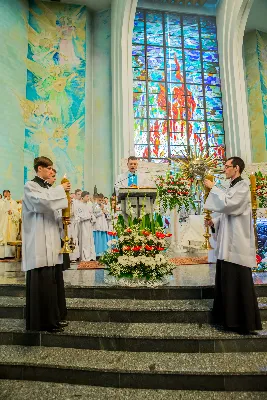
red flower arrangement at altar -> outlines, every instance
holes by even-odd
[[[169,261],[168,257],[164,254],[170,245],[166,239],[172,236],[170,233],[164,233],[162,225],[162,220],[160,216],[152,217],[146,215],[140,220],[130,221],[130,226],[126,226],[122,216],[119,216],[118,221],[115,227],[116,231],[107,232],[111,238],[109,242],[109,248],[100,259],[100,263],[106,265],[110,275],[120,278],[129,278],[137,280],[143,280],[152,282],[159,281],[166,275],[171,275],[172,271],[175,266]]]
[[[178,173],[174,175],[170,174],[170,172],[167,172],[166,177],[158,176],[156,180],[157,189],[159,202],[165,212],[167,209],[171,210],[177,207],[178,213],[183,206],[188,211],[191,207],[195,207],[193,199],[191,195],[191,191],[192,179],[186,179],[185,177]]]

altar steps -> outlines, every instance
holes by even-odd
[[[52,400],[116,400],[266,400],[266,393],[262,392],[225,392],[203,391],[165,390],[131,389],[126,388],[120,389],[81,385],[75,385],[46,382],[0,380],[0,400],[27,400],[31,399]]]
[[[109,322],[132,323],[206,323],[210,322],[211,318],[212,299],[190,300],[144,300],[120,299],[67,298],[68,319],[72,321]],[[22,319],[25,315],[25,297],[15,297],[7,296],[5,297],[0,297],[0,318],[9,318]],[[267,321],[267,297],[259,297],[258,300],[262,321]]]
[[[126,287],[94,286],[95,287],[77,286],[65,286],[66,298],[80,298],[103,299],[124,299],[147,300],[178,300],[201,299],[213,299],[214,291],[214,286],[166,286],[157,288],[135,287],[130,288]],[[16,284],[10,285],[4,284],[0,284],[0,296],[25,297],[26,293],[24,284]],[[267,284],[255,284],[255,288],[257,297],[267,297]]]
[[[106,288],[102,287],[88,288],[71,287],[66,289],[69,325],[61,334],[26,332],[23,318],[25,313],[25,287],[21,285],[3,285],[0,289],[0,389],[1,394],[1,379],[7,380],[4,384],[8,387],[13,381],[23,381],[21,389],[29,390],[42,381],[48,391],[58,390],[53,385],[63,383],[75,385],[64,399],[109,400],[113,398],[152,400],[163,399],[222,399],[221,391],[227,391],[228,399],[262,399],[262,392],[267,391],[267,285],[256,286],[264,328],[258,335],[241,336],[233,333],[226,333],[208,324],[210,318],[212,287],[186,287],[150,289],[144,288]],[[235,392],[233,396],[242,392],[240,397],[229,397],[231,392]],[[50,395],[47,399],[62,398]],[[86,394],[90,388],[93,387],[91,395]],[[78,389],[78,385],[85,385],[83,389]],[[24,396],[29,400],[37,397]],[[209,391],[207,396],[200,391]],[[78,392],[75,398],[75,386]],[[246,392],[253,392],[252,397]],[[150,389],[144,392],[140,389]]]
[[[190,390],[233,391],[267,391],[267,371],[266,364],[267,358],[266,353],[175,353],[153,352],[129,352],[79,349],[55,347],[33,347],[9,345],[1,345],[0,350],[0,377],[6,379],[46,381],[52,382],[80,384],[107,387],[146,389]]]
[[[267,348],[267,322],[263,322],[263,331],[258,335],[249,335],[243,336],[230,332],[224,332],[217,327],[206,324],[188,323],[181,324],[149,323],[134,324],[128,323],[85,322],[83,321],[69,321],[69,326],[64,329],[64,332],[59,333],[35,332],[25,331],[25,321],[21,319],[0,319],[0,345],[13,345],[55,347],[83,349],[112,351],[141,352],[186,353],[232,353],[241,352],[245,353],[254,352],[266,352]]]

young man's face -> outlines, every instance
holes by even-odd
[[[81,196],[82,192],[80,191],[75,194],[77,195],[75,195],[77,200],[81,200]]]
[[[81,198],[82,202],[87,203],[89,200],[89,195],[85,195],[85,196]]]
[[[47,182],[51,185],[53,185],[55,183],[56,179],[56,175],[53,171],[53,173],[49,179],[47,179]]]
[[[39,176],[43,179],[47,181],[51,178],[54,173],[53,168],[53,166],[44,167],[40,166],[38,168],[38,176]]]
[[[70,196],[71,199],[75,199],[75,193],[71,193]]]
[[[104,202],[107,206],[109,203],[109,199],[108,198],[104,198]]]
[[[226,179],[231,179],[235,176],[239,169],[239,167],[234,167],[232,163],[232,160],[227,160],[224,166],[224,170],[226,177]]]
[[[136,172],[138,167],[138,160],[129,160],[127,164],[128,168],[128,170],[132,173]]]
[[[8,199],[8,201],[11,197],[11,193],[9,191],[5,191],[3,194],[5,199]]]

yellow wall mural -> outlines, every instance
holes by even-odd
[[[28,37],[29,45],[26,63],[27,69],[27,78],[26,99],[21,101],[25,125],[25,151],[24,182],[31,178],[33,160],[36,156],[44,155],[52,159],[58,171],[59,178],[66,173],[75,187],[83,187],[85,119],[85,78],[86,30],[86,8],[81,6],[61,4],[45,3],[38,0],[30,1]]]
[[[244,50],[246,69],[247,89],[248,95],[249,115],[251,135],[252,145],[252,161],[256,163],[263,162],[267,162],[267,34],[259,31],[253,31],[245,35],[244,42]]]

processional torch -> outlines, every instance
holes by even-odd
[[[204,236],[205,240],[202,246],[202,249],[208,250],[212,250],[213,248],[210,243],[210,239],[211,235],[210,233],[208,224],[206,224],[205,228],[205,232],[203,236]],[[205,222],[211,221],[211,211],[206,209],[204,209],[204,214],[205,214],[204,218]],[[205,187],[204,202],[207,200],[210,190],[208,187]],[[209,174],[205,176],[205,179],[209,180],[212,182],[214,182],[214,176]]]
[[[65,190],[68,202],[68,207],[62,210],[62,219],[64,230],[63,246],[60,252],[60,254],[67,254],[72,253],[75,248],[72,238],[70,239],[68,236],[68,225],[70,225],[71,209],[71,202],[69,190]],[[62,180],[61,179],[61,184],[69,182],[65,174]]]
[[[250,176],[251,190],[251,196],[252,214],[253,222],[255,241],[255,246],[256,250],[258,250],[258,246],[257,229],[257,207],[258,209],[257,200],[256,188],[257,188],[256,178],[255,174],[252,173]]]

